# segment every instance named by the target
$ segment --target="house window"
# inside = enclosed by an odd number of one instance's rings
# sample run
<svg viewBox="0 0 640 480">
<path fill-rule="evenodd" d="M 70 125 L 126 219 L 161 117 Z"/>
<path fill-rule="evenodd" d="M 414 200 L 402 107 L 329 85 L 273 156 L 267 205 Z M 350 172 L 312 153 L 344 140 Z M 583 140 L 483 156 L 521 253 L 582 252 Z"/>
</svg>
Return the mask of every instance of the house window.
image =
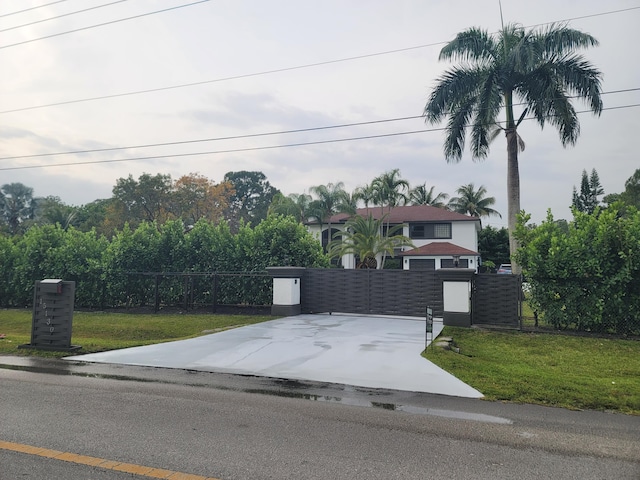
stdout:
<svg viewBox="0 0 640 480">
<path fill-rule="evenodd" d="M 409 228 L 410 238 L 415 239 L 451 239 L 451 223 L 412 223 Z"/>
</svg>

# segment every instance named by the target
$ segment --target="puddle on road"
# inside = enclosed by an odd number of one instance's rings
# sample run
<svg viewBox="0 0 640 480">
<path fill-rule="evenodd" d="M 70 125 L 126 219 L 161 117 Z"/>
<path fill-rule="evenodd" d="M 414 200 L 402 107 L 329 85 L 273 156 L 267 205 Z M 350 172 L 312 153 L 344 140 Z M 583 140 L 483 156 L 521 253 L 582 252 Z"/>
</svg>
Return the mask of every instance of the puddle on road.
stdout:
<svg viewBox="0 0 640 480">
<path fill-rule="evenodd" d="M 74 371 L 71 367 L 78 366 L 71 363 L 57 365 L 54 367 L 41 365 L 37 360 L 30 359 L 23 364 L 19 365 L 0 364 L 0 368 L 37 373 L 76 376 L 80 377 L 165 384 L 180 384 L 190 386 L 215 388 L 220 390 L 237 391 L 253 394 L 259 394 L 353 406 L 373 408 L 419 415 L 428 415 L 463 420 L 500 424 L 512 424 L 513 422 L 506 418 L 482 414 L 451 410 L 438 409 L 387 402 L 368 400 L 367 397 L 380 397 L 389 394 L 381 391 L 363 389 L 346 385 L 341 387 L 347 395 L 343 396 L 324 395 L 304 392 L 310 388 L 323 388 L 316 386 L 310 385 L 298 380 L 280 379 L 270 379 L 274 388 L 236 388 L 217 385 L 209 385 L 205 383 L 187 383 L 158 379 L 153 379 L 136 376 Z M 205 372 L 186 370 L 185 373 L 207 373 Z"/>
</svg>

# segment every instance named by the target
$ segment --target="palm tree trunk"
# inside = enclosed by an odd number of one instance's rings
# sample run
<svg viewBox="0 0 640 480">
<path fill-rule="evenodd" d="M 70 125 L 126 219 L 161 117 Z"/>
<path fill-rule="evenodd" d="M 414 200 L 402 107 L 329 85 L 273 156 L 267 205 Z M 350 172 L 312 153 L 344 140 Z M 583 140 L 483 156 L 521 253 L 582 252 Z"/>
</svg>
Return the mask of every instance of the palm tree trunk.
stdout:
<svg viewBox="0 0 640 480">
<path fill-rule="evenodd" d="M 520 211 L 520 184 L 518 158 L 517 130 L 513 127 L 506 130 L 508 159 L 507 160 L 507 189 L 508 211 L 508 227 L 510 254 L 513 273 L 520 274 L 520 268 L 515 262 L 513 257 L 519 245 L 517 240 L 514 235 L 516 229 L 517 217 Z"/>
</svg>

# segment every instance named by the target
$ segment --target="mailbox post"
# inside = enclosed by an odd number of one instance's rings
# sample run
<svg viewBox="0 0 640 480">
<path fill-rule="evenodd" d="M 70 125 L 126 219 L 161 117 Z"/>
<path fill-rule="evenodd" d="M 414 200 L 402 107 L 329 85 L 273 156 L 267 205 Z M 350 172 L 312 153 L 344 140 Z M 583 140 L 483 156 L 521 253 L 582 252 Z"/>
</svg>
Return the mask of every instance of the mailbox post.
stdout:
<svg viewBox="0 0 640 480">
<path fill-rule="evenodd" d="M 72 351 L 82 348 L 71 344 L 72 325 L 75 291 L 75 282 L 58 279 L 46 279 L 35 283 L 34 292 L 34 301 L 32 319 L 31 343 L 19 346 L 18 348 L 26 348 L 61 351 Z"/>
</svg>

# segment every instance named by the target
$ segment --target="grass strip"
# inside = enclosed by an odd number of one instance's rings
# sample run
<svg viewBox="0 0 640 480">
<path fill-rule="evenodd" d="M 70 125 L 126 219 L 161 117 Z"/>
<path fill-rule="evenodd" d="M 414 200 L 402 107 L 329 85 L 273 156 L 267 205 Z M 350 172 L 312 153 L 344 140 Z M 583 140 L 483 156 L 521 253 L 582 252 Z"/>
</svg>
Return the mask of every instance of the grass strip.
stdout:
<svg viewBox="0 0 640 480">
<path fill-rule="evenodd" d="M 460 349 L 459 353 L 438 347 L 430 347 L 423 354 L 426 358 L 484 394 L 487 400 L 539 404 L 574 409 L 584 409 L 612 411 L 640 416 L 640 341 L 538 333 L 501 332 L 450 327 L 445 327 L 442 336 L 453 338 L 454 345 Z"/>
</svg>

